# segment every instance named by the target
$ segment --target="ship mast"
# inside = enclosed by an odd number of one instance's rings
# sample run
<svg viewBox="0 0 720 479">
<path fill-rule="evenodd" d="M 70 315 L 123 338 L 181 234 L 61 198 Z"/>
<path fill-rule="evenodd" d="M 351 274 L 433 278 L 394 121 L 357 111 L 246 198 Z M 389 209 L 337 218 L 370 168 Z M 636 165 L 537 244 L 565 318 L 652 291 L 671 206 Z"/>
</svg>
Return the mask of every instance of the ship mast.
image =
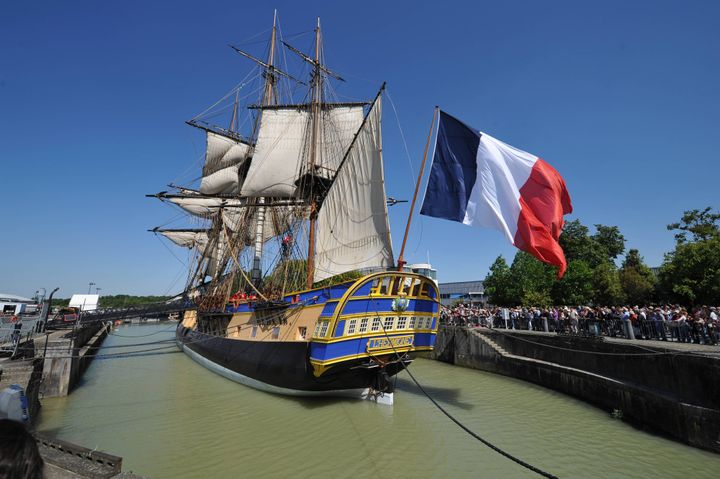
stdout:
<svg viewBox="0 0 720 479">
<path fill-rule="evenodd" d="M 256 212 L 256 225 L 254 246 L 253 267 L 251 271 L 251 281 L 258 286 L 262 276 L 262 261 L 264 228 L 266 208 L 262 205 L 266 202 L 264 197 L 259 197 L 258 200 L 259 205 Z M 265 84 L 261 105 L 266 106 L 276 103 L 276 78 L 274 74 L 274 58 L 276 39 L 277 10 L 275 10 L 274 15 L 269 55 L 265 75 Z M 258 130 L 261 113 L 257 118 L 253 130 L 253 139 Z"/>
<path fill-rule="evenodd" d="M 320 49 L 321 44 L 320 29 L 320 20 L 318 16 L 315 32 L 316 44 L 312 90 L 312 101 L 311 105 L 312 123 L 312 134 L 310 147 L 309 170 L 310 174 L 314 176 L 316 166 L 320 159 L 318 154 L 319 150 L 317 145 L 318 141 L 321 111 L 322 95 L 322 73 Z M 311 197 L 309 223 L 308 254 L 307 259 L 307 289 L 312 288 L 314 280 L 315 231 L 318 213 L 318 205 L 312 191 L 312 183 L 310 189 Z"/>
</svg>

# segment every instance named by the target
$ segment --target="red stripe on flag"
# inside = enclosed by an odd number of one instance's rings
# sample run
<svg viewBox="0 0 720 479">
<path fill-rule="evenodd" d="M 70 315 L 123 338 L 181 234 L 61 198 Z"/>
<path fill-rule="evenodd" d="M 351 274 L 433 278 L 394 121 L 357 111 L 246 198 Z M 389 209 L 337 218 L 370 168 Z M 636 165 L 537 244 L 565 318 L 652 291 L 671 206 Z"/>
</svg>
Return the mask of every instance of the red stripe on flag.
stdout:
<svg viewBox="0 0 720 479">
<path fill-rule="evenodd" d="M 564 180 L 555 169 L 540 158 L 534 165 L 527 181 L 520 189 L 520 211 L 514 243 L 516 247 L 534 256 L 540 260 L 558 267 L 558 278 L 562 277 L 566 271 L 567 265 L 564 253 L 558 242 L 564 224 L 563 215 L 573 212 L 571 202 Z"/>
</svg>

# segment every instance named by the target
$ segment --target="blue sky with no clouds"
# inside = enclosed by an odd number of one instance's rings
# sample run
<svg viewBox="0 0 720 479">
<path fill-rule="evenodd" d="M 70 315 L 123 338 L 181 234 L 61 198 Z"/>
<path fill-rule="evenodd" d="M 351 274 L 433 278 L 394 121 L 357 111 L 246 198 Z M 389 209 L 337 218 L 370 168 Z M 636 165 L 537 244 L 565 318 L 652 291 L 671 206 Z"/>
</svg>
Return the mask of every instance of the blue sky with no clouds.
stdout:
<svg viewBox="0 0 720 479">
<path fill-rule="evenodd" d="M 143 196 L 160 190 L 193 167 L 203 148 L 203 134 L 183 124 L 235 86 L 252 67 L 225 45 L 246 42 L 246 48 L 261 56 L 266 46 L 246 40 L 269 29 L 276 6 L 285 36 L 312 30 L 317 15 L 322 19 L 327 64 L 350 80 L 336 89 L 347 97 L 370 98 L 382 81 L 387 81 L 416 171 L 435 104 L 476 128 L 545 159 L 565 176 L 576 211 L 568 219 L 619 226 L 631 246 L 639 249 L 650 265 L 659 265 L 674 241 L 664 225 L 677 220 L 684 210 L 720 205 L 720 159 L 717 146 L 720 114 L 720 3 L 712 1 L 619 1 L 395 2 L 83 1 L 4 2 L 0 8 L 0 168 L 3 224 L 0 236 L 0 292 L 30 295 L 39 288 L 61 286 L 60 297 L 87 290 L 88 282 L 98 283 L 103 293 L 161 294 L 182 288 L 184 266 L 147 229 L 169 220 L 175 213 Z M 498 231 L 477 229 L 421 216 L 413 228 L 406 255 L 410 262 L 431 259 L 442 281 L 479 279 L 499 253 L 511 258 L 515 252 Z M 410 199 L 413 181 L 390 102 L 386 100 L 383 126 L 388 195 Z M 390 209 L 396 249 L 400 241 L 409 205 L 397 205 Z M 299 35 L 298 46 L 309 49 L 311 37 Z"/>
</svg>

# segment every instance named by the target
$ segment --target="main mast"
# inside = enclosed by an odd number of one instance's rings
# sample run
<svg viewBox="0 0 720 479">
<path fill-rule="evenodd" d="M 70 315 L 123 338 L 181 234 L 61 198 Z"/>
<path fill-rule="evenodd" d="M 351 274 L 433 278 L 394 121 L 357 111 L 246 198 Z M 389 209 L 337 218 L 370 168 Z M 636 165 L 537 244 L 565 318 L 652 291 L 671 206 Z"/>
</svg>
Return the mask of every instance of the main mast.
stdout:
<svg viewBox="0 0 720 479">
<path fill-rule="evenodd" d="M 257 202 L 261 205 L 257 207 L 256 218 L 256 225 L 254 246 L 253 267 L 251 273 L 251 281 L 258 286 L 262 276 L 262 263 L 264 227 L 266 210 L 264 205 L 265 197 L 259 197 Z M 266 106 L 276 103 L 276 79 L 274 73 L 274 58 L 276 39 L 276 26 L 277 12 L 275 10 L 272 30 L 270 48 L 265 76 L 265 84 L 261 105 Z M 257 118 L 253 130 L 253 139 L 257 133 L 262 112 Z"/>
<path fill-rule="evenodd" d="M 318 16 L 316 31 L 315 29 L 316 39 L 315 60 L 314 64 L 315 68 L 313 76 L 312 95 L 311 111 L 312 117 L 312 132 L 310 148 L 309 169 L 309 173 L 314 176 L 316 166 L 320 160 L 319 155 L 318 141 L 321 112 L 322 92 L 321 53 L 320 52 L 321 41 L 320 32 L 320 20 Z M 318 205 L 313 193 L 313 186 L 311 182 L 310 187 L 310 205 L 309 228 L 307 267 L 307 289 L 311 288 L 314 281 L 315 230 L 318 212 Z"/>
</svg>

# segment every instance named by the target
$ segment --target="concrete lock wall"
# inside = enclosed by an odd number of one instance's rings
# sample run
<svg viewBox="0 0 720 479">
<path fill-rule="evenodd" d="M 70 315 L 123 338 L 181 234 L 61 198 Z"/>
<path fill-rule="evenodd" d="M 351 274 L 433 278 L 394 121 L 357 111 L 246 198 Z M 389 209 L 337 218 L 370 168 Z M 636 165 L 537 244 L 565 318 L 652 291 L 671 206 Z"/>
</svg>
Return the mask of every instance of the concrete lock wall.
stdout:
<svg viewBox="0 0 720 479">
<path fill-rule="evenodd" d="M 41 389 L 41 394 L 46 397 L 54 397 L 67 396 L 80 379 L 82 374 L 89 365 L 97 349 L 107 335 L 108 330 L 106 324 L 96 323 L 77 330 L 58 335 L 54 333 L 48 338 L 43 370 L 43 381 Z M 45 346 L 38 343 L 39 348 Z"/>
<path fill-rule="evenodd" d="M 435 359 L 528 381 L 565 393 L 611 411 L 621 411 L 623 419 L 652 429 L 694 446 L 720 453 L 720 415 L 718 387 L 720 360 L 707 356 L 677 355 L 638 356 L 589 354 L 568 351 L 564 348 L 594 352 L 638 354 L 638 347 L 580 338 L 513 334 L 483 330 L 480 334 L 464 328 L 440 327 L 433 355 Z M 551 348 L 542 345 L 556 346 Z"/>
</svg>

